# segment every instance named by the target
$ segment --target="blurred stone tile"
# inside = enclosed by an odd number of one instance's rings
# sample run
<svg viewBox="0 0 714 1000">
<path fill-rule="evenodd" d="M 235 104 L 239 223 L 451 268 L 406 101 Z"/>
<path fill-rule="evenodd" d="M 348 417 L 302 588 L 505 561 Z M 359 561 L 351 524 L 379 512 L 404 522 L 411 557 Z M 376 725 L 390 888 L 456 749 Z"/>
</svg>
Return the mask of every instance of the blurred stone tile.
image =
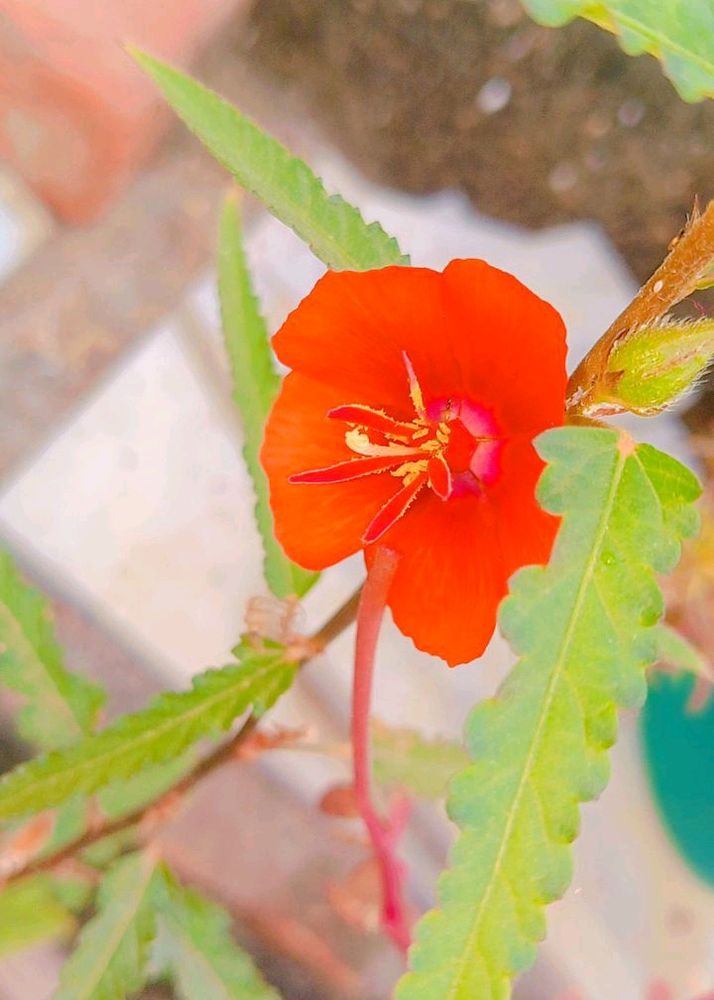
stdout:
<svg viewBox="0 0 714 1000">
<path fill-rule="evenodd" d="M 65 956 L 60 947 L 53 944 L 44 944 L 3 959 L 0 963 L 0 1000 L 48 1000 L 56 987 L 57 977 Z"/>
<path fill-rule="evenodd" d="M 117 356 L 175 306 L 187 284 L 210 256 L 215 239 L 214 223 L 226 181 L 219 170 L 188 143 L 187 136 L 175 149 L 169 149 L 139 180 L 101 224 L 72 232 L 58 227 L 25 264 L 8 277 L 1 292 L 0 329 L 0 482 L 7 474 L 7 469 L 44 441 L 65 415 L 109 368 Z"/>
<path fill-rule="evenodd" d="M 253 522 L 249 480 L 239 457 L 239 440 L 233 439 L 192 371 L 170 325 L 148 340 L 107 386 L 91 400 L 0 501 L 0 518 L 8 536 L 33 551 L 46 572 L 67 580 L 84 601 L 165 672 L 179 680 L 204 665 L 224 661 L 240 631 L 244 603 L 261 586 L 259 545 Z"/>
<path fill-rule="evenodd" d="M 175 0 L 170 4 L 148 5 L 130 0 L 75 0 L 67 5 L 53 0 L 2 0 L 0 7 L 0 150 L 45 201 L 67 222 L 87 222 L 96 216 L 127 182 L 163 132 L 171 117 L 152 82 L 137 68 L 122 47 L 129 41 L 169 60 L 185 65 L 240 5 L 243 0 Z"/>
</svg>

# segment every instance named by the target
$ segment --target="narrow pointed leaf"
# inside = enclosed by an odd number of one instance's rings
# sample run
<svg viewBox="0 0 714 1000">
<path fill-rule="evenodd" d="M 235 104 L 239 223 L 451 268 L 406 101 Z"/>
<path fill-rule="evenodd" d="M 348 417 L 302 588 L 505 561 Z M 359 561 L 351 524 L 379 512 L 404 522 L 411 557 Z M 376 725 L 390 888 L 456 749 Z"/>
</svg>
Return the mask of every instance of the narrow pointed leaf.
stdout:
<svg viewBox="0 0 714 1000">
<path fill-rule="evenodd" d="M 420 797 L 438 799 L 444 797 L 452 777 L 469 763 L 468 754 L 462 745 L 445 739 L 428 739 L 415 730 L 391 727 L 376 721 L 372 726 L 372 754 L 375 779 L 384 786 L 402 788 Z"/>
<path fill-rule="evenodd" d="M 582 16 L 615 33 L 624 51 L 631 55 L 649 53 L 657 57 L 682 98 L 691 102 L 714 96 L 714 7 L 709 0 L 594 0 L 523 0 L 524 5 L 536 21 L 551 26 L 563 25 L 578 16 Z"/>
<path fill-rule="evenodd" d="M 181 887 L 168 877 L 164 881 L 162 901 L 158 911 L 160 926 L 157 960 L 163 975 L 168 976 L 181 1000 L 279 1000 L 277 992 L 263 981 L 248 954 L 243 951 L 231 937 L 230 917 L 224 910 L 193 890 Z"/>
<path fill-rule="evenodd" d="M 103 880 L 98 896 L 98 912 L 84 927 L 75 950 L 63 967 L 60 977 L 60 985 L 52 1000 L 125 1000 L 128 995 L 141 988 L 145 984 L 150 945 L 155 935 L 156 926 L 152 896 L 156 878 L 155 864 L 143 854 L 134 854 L 120 861 Z"/>
<path fill-rule="evenodd" d="M 450 867 L 440 879 L 440 906 L 421 921 L 410 957 L 411 970 L 398 985 L 396 1000 L 507 1000 L 513 975 L 533 962 L 536 944 L 545 934 L 544 905 L 562 895 L 572 875 L 571 844 L 578 832 L 579 804 L 598 796 L 608 780 L 607 750 L 616 738 L 616 708 L 640 705 L 646 693 L 644 668 L 657 657 L 655 625 L 663 609 L 655 574 L 670 571 L 679 556 L 680 538 L 695 531 L 698 517 L 691 504 L 700 491 L 694 476 L 673 459 L 646 445 L 635 448 L 631 440 L 611 430 L 569 427 L 548 432 L 537 440 L 538 452 L 550 463 L 539 484 L 539 499 L 545 508 L 564 517 L 549 566 L 526 568 L 515 575 L 500 614 L 501 627 L 521 658 L 496 696 L 476 707 L 467 724 L 467 741 L 473 762 L 452 782 L 449 813 L 461 829 Z"/>
<path fill-rule="evenodd" d="M 408 263 L 394 239 L 386 234 L 378 223 L 366 224 L 358 210 L 336 195 L 329 195 L 320 179 L 314 175 L 308 166 L 218 95 L 176 69 L 142 52 L 132 49 L 133 57 L 153 79 L 175 111 L 206 146 L 215 158 L 231 172 L 241 186 L 257 196 L 276 217 L 295 231 L 327 266 L 336 269 L 361 270 Z"/>
<path fill-rule="evenodd" d="M 686 673 L 690 673 L 710 681 L 714 680 L 714 674 L 711 667 L 704 656 L 688 639 L 675 629 L 661 621 L 655 628 L 655 632 L 657 643 L 657 661 L 668 666 Z"/>
<path fill-rule="evenodd" d="M 128 779 L 143 767 L 173 759 L 198 740 L 229 728 L 236 718 L 251 707 L 259 715 L 289 687 L 295 672 L 295 663 L 284 663 L 282 646 L 272 644 L 264 650 L 256 651 L 245 645 L 235 649 L 241 662 L 197 675 L 189 691 L 163 693 L 145 710 L 125 716 L 101 732 L 80 741 L 64 751 L 53 752 L 18 767 L 0 782 L 0 820 L 53 807 L 77 792 L 89 793 L 115 782 Z"/>
<path fill-rule="evenodd" d="M 218 262 L 219 288 L 223 334 L 231 366 L 233 385 L 233 397 L 241 415 L 244 435 L 244 457 L 256 492 L 256 520 L 263 541 L 265 578 L 272 592 L 281 599 L 292 595 L 303 596 L 319 576 L 290 562 L 275 538 L 267 478 L 259 460 L 265 422 L 280 385 L 280 379 L 274 369 L 268 333 L 253 291 L 242 243 L 239 209 L 236 199 L 228 197 L 221 218 Z"/>
<path fill-rule="evenodd" d="M 20 694 L 25 703 L 18 716 L 18 729 L 23 738 L 41 749 L 50 749 L 68 744 L 90 731 L 104 699 L 104 693 L 90 681 L 65 669 L 61 651 L 54 636 L 50 610 L 44 598 L 23 580 L 9 554 L 0 550 L 0 683 Z"/>
</svg>

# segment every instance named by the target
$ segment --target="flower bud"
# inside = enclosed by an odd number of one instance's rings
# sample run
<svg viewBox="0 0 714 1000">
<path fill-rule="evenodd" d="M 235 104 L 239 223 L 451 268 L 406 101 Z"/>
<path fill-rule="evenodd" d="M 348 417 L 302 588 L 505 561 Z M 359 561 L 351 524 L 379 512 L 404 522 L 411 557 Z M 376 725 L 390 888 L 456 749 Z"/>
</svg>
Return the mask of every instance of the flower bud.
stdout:
<svg viewBox="0 0 714 1000">
<path fill-rule="evenodd" d="M 591 398 L 594 405 L 590 412 L 611 413 L 627 411 L 642 415 L 655 415 L 674 403 L 680 396 L 694 385 L 714 356 L 714 319 L 706 318 L 695 321 L 665 319 L 651 325 L 635 329 L 613 345 L 607 360 L 606 370 Z"/>
</svg>

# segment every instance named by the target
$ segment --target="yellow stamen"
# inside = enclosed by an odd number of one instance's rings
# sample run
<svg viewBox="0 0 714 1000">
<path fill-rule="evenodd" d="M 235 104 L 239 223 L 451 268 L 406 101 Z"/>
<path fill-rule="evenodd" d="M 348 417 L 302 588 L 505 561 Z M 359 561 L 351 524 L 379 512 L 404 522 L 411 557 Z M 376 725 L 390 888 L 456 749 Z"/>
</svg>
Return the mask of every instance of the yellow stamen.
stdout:
<svg viewBox="0 0 714 1000">
<path fill-rule="evenodd" d="M 412 456 L 420 453 L 418 449 L 391 442 L 387 445 L 378 445 L 372 442 L 367 433 L 354 427 L 345 433 L 345 441 L 348 447 L 357 454 L 369 457 L 396 455 Z"/>
<path fill-rule="evenodd" d="M 408 486 L 420 475 L 425 472 L 428 466 L 428 459 L 421 459 L 413 462 L 406 462 L 395 470 L 392 470 L 391 474 L 396 477 L 403 479 L 403 485 Z"/>
</svg>

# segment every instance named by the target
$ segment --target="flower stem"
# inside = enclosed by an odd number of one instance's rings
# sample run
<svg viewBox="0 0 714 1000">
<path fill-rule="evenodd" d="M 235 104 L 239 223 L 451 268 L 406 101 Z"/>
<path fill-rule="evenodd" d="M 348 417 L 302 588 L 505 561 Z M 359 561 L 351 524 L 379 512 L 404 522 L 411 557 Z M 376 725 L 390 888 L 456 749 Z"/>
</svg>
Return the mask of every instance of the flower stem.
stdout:
<svg viewBox="0 0 714 1000">
<path fill-rule="evenodd" d="M 401 802 L 392 818 L 384 821 L 378 814 L 372 799 L 369 724 L 371 697 L 376 647 L 389 589 L 398 563 L 398 555 L 388 548 L 378 547 L 363 589 L 358 610 L 353 687 L 352 720 L 353 769 L 355 798 L 362 818 L 366 826 L 380 871 L 383 892 L 382 915 L 383 926 L 396 945 L 405 953 L 409 945 L 410 934 L 403 902 L 404 867 L 394 853 L 395 843 L 406 821 L 405 802 Z"/>
</svg>

